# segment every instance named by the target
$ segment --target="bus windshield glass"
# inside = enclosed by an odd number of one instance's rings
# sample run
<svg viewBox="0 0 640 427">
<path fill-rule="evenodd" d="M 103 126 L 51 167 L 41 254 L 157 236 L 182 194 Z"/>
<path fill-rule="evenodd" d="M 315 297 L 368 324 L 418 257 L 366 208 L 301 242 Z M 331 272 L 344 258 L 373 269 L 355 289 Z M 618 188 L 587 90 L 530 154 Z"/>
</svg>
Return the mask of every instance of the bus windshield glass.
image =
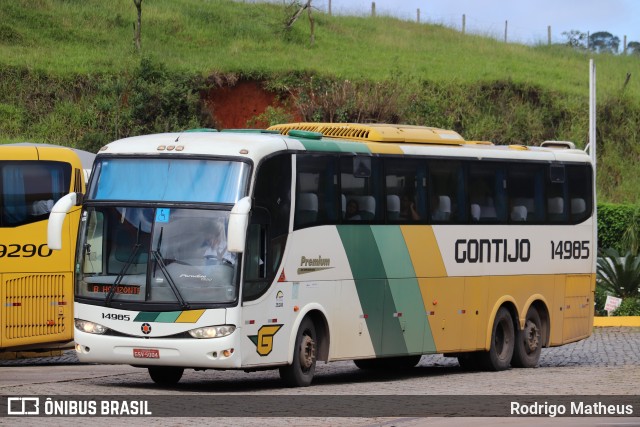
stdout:
<svg viewBox="0 0 640 427">
<path fill-rule="evenodd" d="M 69 191 L 71 175 L 71 167 L 68 163 L 41 161 L 0 161 L 0 183 L 2 190 L 0 197 L 0 227 L 13 227 L 46 219 L 54 203 Z"/>
<path fill-rule="evenodd" d="M 75 296 L 101 300 L 107 305 L 117 302 L 170 304 L 177 309 L 185 309 L 197 304 L 228 304 L 237 300 L 236 271 L 236 254 L 227 251 L 226 233 L 229 211 L 194 209 L 111 206 L 86 209 L 82 220 L 80 240 L 78 247 L 80 263 Z"/>
<path fill-rule="evenodd" d="M 95 200 L 150 201 L 173 201 L 232 204 L 238 201 L 244 194 L 250 167 L 247 163 L 235 161 L 176 158 L 138 159 L 134 158 L 103 158 L 96 161 L 95 176 L 89 194 L 89 199 Z"/>
</svg>

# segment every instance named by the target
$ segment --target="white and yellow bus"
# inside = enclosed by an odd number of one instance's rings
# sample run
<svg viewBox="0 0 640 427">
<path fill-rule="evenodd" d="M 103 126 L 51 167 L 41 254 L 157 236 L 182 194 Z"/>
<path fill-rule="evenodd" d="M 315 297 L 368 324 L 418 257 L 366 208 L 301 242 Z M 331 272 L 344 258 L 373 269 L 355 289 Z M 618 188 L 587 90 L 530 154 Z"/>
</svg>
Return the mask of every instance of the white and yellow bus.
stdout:
<svg viewBox="0 0 640 427">
<path fill-rule="evenodd" d="M 73 265 L 77 232 L 80 216 L 80 207 L 75 207 L 65 216 L 63 236 L 66 251 L 51 251 L 46 243 L 46 233 L 49 213 L 55 202 L 70 192 L 85 193 L 85 171 L 90 170 L 92 153 L 81 152 L 89 164 L 83 165 L 78 153 L 68 148 L 39 144 L 23 144 L 0 145 L 0 352 L 47 350 L 70 346 L 73 335 Z"/>
<path fill-rule="evenodd" d="M 592 327 L 596 245 L 594 170 L 589 156 L 568 142 L 545 142 L 541 147 L 503 146 L 467 141 L 453 131 L 414 126 L 299 123 L 275 126 L 267 132 L 189 132 L 142 136 L 116 141 L 102 148 L 97 156 L 82 214 L 76 263 L 75 338 L 77 355 L 83 362 L 118 363 L 147 367 L 153 381 L 162 385 L 178 382 L 185 368 L 254 370 L 277 367 L 286 383 L 297 387 L 311 384 L 317 361 L 353 360 L 363 369 L 412 367 L 426 354 L 439 353 L 457 358 L 464 368 L 496 370 L 537 366 L 542 347 L 560 345 L 589 337 Z"/>
</svg>

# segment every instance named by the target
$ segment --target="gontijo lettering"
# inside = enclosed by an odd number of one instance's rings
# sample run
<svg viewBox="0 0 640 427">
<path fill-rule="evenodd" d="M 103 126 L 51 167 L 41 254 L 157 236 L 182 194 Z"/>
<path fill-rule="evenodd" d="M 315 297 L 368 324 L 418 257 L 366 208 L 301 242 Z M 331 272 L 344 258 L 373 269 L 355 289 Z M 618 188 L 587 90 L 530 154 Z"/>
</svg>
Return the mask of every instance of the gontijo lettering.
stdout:
<svg viewBox="0 0 640 427">
<path fill-rule="evenodd" d="M 455 259 L 457 263 L 463 263 L 467 262 L 472 263 L 528 262 L 531 254 L 531 242 L 527 239 L 515 239 L 510 243 L 508 239 L 458 239 L 455 243 Z"/>
</svg>

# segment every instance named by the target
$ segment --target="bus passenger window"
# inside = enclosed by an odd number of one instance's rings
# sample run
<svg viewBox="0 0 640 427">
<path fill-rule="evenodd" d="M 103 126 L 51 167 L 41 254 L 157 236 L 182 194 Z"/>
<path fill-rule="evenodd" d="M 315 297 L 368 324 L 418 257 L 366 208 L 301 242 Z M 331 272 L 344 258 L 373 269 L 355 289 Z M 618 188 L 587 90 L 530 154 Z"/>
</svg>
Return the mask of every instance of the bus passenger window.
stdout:
<svg viewBox="0 0 640 427">
<path fill-rule="evenodd" d="M 426 162 L 421 160 L 409 159 L 384 159 L 384 165 L 385 175 L 386 209 L 387 221 L 393 223 L 409 223 L 419 221 L 426 216 Z"/>
<path fill-rule="evenodd" d="M 431 160 L 428 165 L 429 175 L 429 209 L 431 222 L 436 223 L 457 223 L 466 221 L 470 213 L 467 212 L 464 179 L 464 171 L 461 163 L 457 161 L 453 161 Z"/>
<path fill-rule="evenodd" d="M 380 188 L 378 179 L 380 178 L 380 171 L 378 159 L 367 157 L 341 157 L 340 164 L 341 172 L 340 176 L 341 194 L 345 196 L 346 201 L 344 221 L 353 221 L 374 222 L 382 219 L 383 215 L 383 207 L 379 196 Z"/>
</svg>

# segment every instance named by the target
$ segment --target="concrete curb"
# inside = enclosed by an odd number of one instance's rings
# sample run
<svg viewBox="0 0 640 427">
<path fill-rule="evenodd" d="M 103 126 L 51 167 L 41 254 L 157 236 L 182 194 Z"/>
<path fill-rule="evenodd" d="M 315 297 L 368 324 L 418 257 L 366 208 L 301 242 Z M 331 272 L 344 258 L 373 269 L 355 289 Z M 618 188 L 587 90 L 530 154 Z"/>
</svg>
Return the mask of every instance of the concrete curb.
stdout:
<svg viewBox="0 0 640 427">
<path fill-rule="evenodd" d="M 594 327 L 640 327 L 640 316 L 612 316 L 610 317 L 594 317 Z"/>
</svg>

